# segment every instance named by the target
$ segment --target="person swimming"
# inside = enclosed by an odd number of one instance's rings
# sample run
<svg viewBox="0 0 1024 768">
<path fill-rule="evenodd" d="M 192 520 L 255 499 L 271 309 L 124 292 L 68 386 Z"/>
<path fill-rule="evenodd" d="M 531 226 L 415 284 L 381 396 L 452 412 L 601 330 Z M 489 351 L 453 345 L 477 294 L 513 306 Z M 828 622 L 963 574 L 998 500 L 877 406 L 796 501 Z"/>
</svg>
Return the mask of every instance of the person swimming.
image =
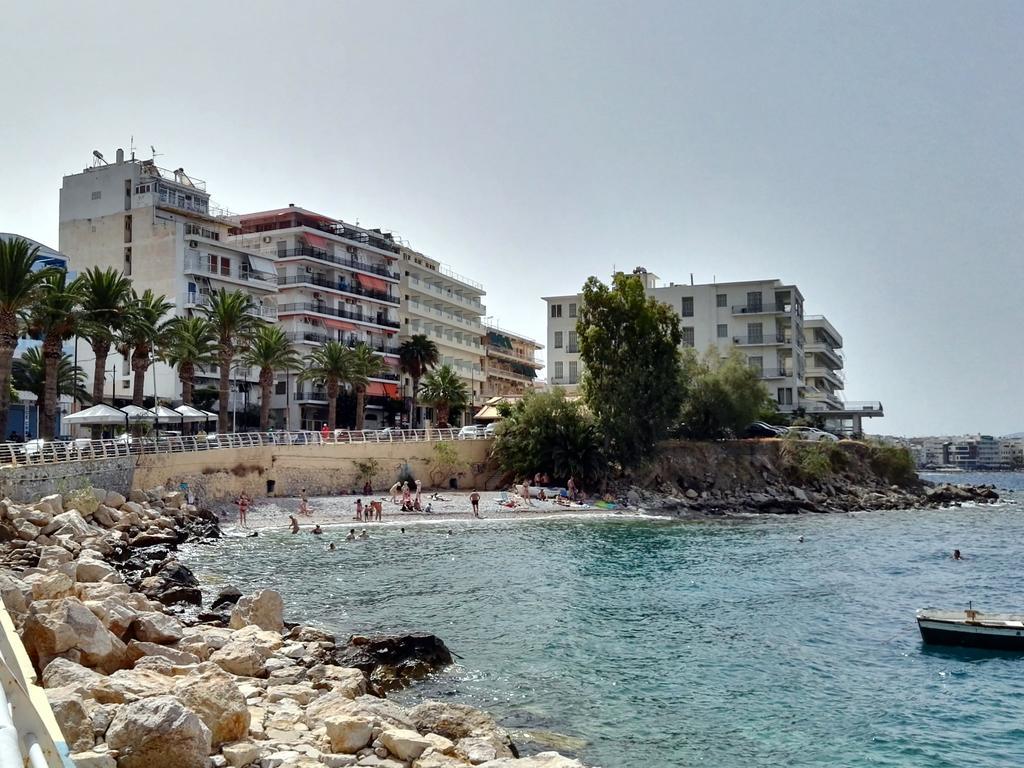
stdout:
<svg viewBox="0 0 1024 768">
<path fill-rule="evenodd" d="M 802 535 L 801 534 L 798 538 L 798 543 L 804 543 L 804 536 Z"/>
<path fill-rule="evenodd" d="M 368 540 L 370 537 L 366 530 L 364 529 L 363 529 L 360 534 L 358 538 L 361 540 Z"/>
<path fill-rule="evenodd" d="M 345 540 L 350 542 L 356 540 L 356 533 L 354 528 L 350 529 L 349 533 L 346 535 Z"/>
<path fill-rule="evenodd" d="M 963 559 L 961 553 L 959 549 L 954 549 L 953 555 L 953 559 L 956 560 L 961 560 Z"/>
<path fill-rule="evenodd" d="M 323 531 L 320 525 L 316 524 L 314 528 L 313 528 L 311 532 L 315 535 L 320 535 L 324 532 Z"/>
<path fill-rule="evenodd" d="M 329 551 L 333 551 L 337 548 L 334 542 L 330 542 L 328 549 Z"/>
</svg>

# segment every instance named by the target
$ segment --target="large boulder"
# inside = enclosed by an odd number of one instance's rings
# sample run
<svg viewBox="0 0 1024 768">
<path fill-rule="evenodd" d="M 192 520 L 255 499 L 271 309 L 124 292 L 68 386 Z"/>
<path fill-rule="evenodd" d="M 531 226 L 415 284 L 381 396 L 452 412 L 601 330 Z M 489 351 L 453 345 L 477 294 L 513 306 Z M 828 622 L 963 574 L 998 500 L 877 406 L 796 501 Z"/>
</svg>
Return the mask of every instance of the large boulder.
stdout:
<svg viewBox="0 0 1024 768">
<path fill-rule="evenodd" d="M 210 660 L 229 673 L 240 676 L 260 677 L 267 675 L 266 662 L 281 645 L 280 637 L 276 634 L 260 630 L 254 625 L 234 633 L 224 645 L 210 655 Z"/>
<path fill-rule="evenodd" d="M 141 591 L 151 599 L 157 600 L 165 605 L 171 605 L 176 603 L 201 604 L 202 597 L 198 581 L 190 569 L 175 560 L 171 560 L 162 564 L 154 574 L 144 579 L 140 585 Z"/>
<path fill-rule="evenodd" d="M 109 577 L 119 580 L 121 579 L 114 568 L 101 560 L 89 559 L 79 559 L 76 568 L 76 581 L 86 583 L 100 582 Z"/>
<path fill-rule="evenodd" d="M 8 611 L 17 614 L 24 614 L 28 609 L 28 602 L 31 598 L 32 591 L 31 586 L 4 570 L 0 572 L 0 598 Z"/>
<path fill-rule="evenodd" d="M 92 724 L 80 694 L 70 689 L 53 689 L 47 691 L 47 698 L 57 723 L 61 730 L 69 749 L 73 751 L 79 751 L 91 749 L 94 745 L 94 738 Z"/>
<path fill-rule="evenodd" d="M 91 696 L 93 691 L 103 679 L 102 675 L 79 664 L 63 658 L 56 658 L 43 669 L 41 680 L 44 688 L 59 688 L 73 691 L 84 697 Z"/>
<path fill-rule="evenodd" d="M 385 729 L 380 736 L 381 744 L 394 756 L 403 761 L 410 761 L 416 759 L 425 751 L 432 746 L 431 742 L 414 730 Z"/>
<path fill-rule="evenodd" d="M 30 606 L 24 627 L 22 640 L 30 657 L 38 670 L 42 670 L 58 655 L 67 655 L 105 674 L 127 667 L 129 663 L 125 644 L 107 629 L 83 603 L 74 597 L 65 597 L 60 600 L 36 601 Z"/>
<path fill-rule="evenodd" d="M 175 618 L 166 614 L 154 612 L 146 612 L 139 614 L 132 624 L 130 631 L 137 640 L 161 644 L 168 644 L 180 640 L 183 636 L 183 629 L 181 623 Z"/>
<path fill-rule="evenodd" d="M 122 640 L 132 624 L 138 616 L 138 612 L 132 607 L 116 597 L 107 597 L 100 600 L 87 599 L 84 604 L 97 616 L 106 628 Z"/>
<path fill-rule="evenodd" d="M 565 757 L 555 752 L 545 752 L 519 759 L 509 757 L 489 761 L 479 764 L 478 768 L 584 768 L 583 764 L 577 760 Z"/>
<path fill-rule="evenodd" d="M 324 723 L 331 746 L 331 751 L 335 753 L 354 754 L 369 744 L 373 736 L 373 720 L 363 717 L 344 715 L 333 715 L 325 719 Z"/>
<path fill-rule="evenodd" d="M 61 572 L 56 571 L 48 573 L 39 573 L 26 576 L 26 580 L 31 586 L 33 600 L 53 600 L 73 595 L 75 583 L 73 579 Z"/>
<path fill-rule="evenodd" d="M 171 693 L 174 685 L 174 678 L 160 672 L 140 666 L 130 670 L 121 670 L 102 678 L 92 691 L 93 698 L 100 703 L 109 704 L 118 704 Z"/>
<path fill-rule="evenodd" d="M 369 675 L 371 683 L 381 692 L 399 688 L 453 663 L 450 651 L 441 639 L 434 635 L 425 633 L 402 634 L 404 635 L 353 636 L 346 647 L 336 652 L 334 662 L 339 666 L 359 668 Z"/>
<path fill-rule="evenodd" d="M 71 553 L 62 546 L 45 546 L 40 549 L 38 568 L 45 570 L 49 570 L 55 568 L 59 565 L 69 562 L 73 559 Z"/>
<path fill-rule="evenodd" d="M 169 664 L 179 666 L 200 664 L 201 659 L 194 654 L 174 648 L 153 643 L 133 640 L 128 643 L 127 649 L 129 657 L 136 662 L 140 659 L 147 657 L 158 657 L 166 660 Z"/>
<path fill-rule="evenodd" d="M 211 732 L 213 747 L 245 738 L 249 731 L 250 715 L 245 698 L 232 676 L 213 663 L 205 663 L 177 681 L 174 692 L 184 704 L 199 715 Z"/>
<path fill-rule="evenodd" d="M 241 597 L 235 605 L 231 613 L 229 625 L 232 629 L 240 629 L 249 625 L 254 625 L 264 630 L 278 632 L 284 632 L 283 613 L 283 600 L 280 594 L 276 590 L 263 589 L 253 594 Z"/>
<path fill-rule="evenodd" d="M 157 696 L 125 705 L 119 710 L 106 734 L 107 746 L 118 751 L 117 768 L 154 768 L 161 766 L 180 768 L 206 768 L 211 746 L 211 733 L 198 715 L 186 707 L 175 696 Z"/>
<path fill-rule="evenodd" d="M 367 692 L 367 683 L 365 674 L 360 669 L 319 664 L 308 669 L 306 675 L 307 679 L 318 690 L 335 691 L 342 693 L 349 698 L 353 699 Z"/>
<path fill-rule="evenodd" d="M 54 515 L 50 523 L 43 528 L 43 533 L 47 535 L 70 535 L 79 540 L 99 534 L 102 530 L 94 528 L 75 510 Z"/>
<path fill-rule="evenodd" d="M 410 710 L 409 715 L 418 731 L 434 733 L 455 741 L 468 737 L 497 735 L 499 739 L 509 743 L 509 736 L 490 715 L 467 705 L 456 703 L 427 700 Z"/>
</svg>

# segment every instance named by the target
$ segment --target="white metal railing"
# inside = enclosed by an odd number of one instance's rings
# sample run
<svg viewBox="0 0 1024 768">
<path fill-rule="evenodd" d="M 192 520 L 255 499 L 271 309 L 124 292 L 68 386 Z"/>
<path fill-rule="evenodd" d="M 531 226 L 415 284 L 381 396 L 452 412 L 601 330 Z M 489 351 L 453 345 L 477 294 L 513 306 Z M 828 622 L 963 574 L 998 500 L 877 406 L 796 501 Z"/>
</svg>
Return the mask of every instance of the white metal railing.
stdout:
<svg viewBox="0 0 1024 768">
<path fill-rule="evenodd" d="M 0 766 L 27 766 L 31 768 L 73 768 L 68 749 L 43 690 L 27 680 L 25 672 L 31 669 L 31 664 L 6 608 L 0 604 Z"/>
<path fill-rule="evenodd" d="M 319 446 L 337 444 L 357 444 L 391 442 L 436 442 L 468 438 L 460 433 L 460 427 L 410 430 L 394 428 L 361 431 L 338 429 L 324 433 L 320 431 L 288 431 L 185 435 L 152 435 L 141 437 L 123 435 L 114 439 L 94 440 L 86 438 L 78 438 L 68 441 L 53 441 L 33 440 L 26 443 L 0 443 L 0 466 L 22 466 L 123 458 L 133 456 L 275 446 Z"/>
</svg>

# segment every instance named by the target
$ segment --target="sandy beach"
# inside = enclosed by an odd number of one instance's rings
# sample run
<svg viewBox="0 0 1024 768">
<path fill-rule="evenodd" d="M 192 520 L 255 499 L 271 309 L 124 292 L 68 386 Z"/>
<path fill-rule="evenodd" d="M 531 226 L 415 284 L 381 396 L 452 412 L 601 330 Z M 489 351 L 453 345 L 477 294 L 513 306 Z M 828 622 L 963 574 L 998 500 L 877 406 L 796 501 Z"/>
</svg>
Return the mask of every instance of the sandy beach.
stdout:
<svg viewBox="0 0 1024 768">
<path fill-rule="evenodd" d="M 393 503 L 388 495 L 377 492 L 371 496 L 351 495 L 309 498 L 308 507 L 312 514 L 299 516 L 300 498 L 256 498 L 247 515 L 247 528 L 251 530 L 285 529 L 289 527 L 289 515 L 295 516 L 304 531 L 318 524 L 325 528 L 364 526 L 369 530 L 374 526 L 413 523 L 465 522 L 474 520 L 469 492 L 459 491 L 437 492 L 439 499 L 431 499 L 432 492 L 423 494 L 422 503 L 431 505 L 432 512 L 402 512 L 400 503 Z M 480 519 L 548 518 L 562 516 L 628 514 L 629 510 L 612 510 L 577 504 L 566 506 L 547 500 L 532 499 L 529 507 L 517 496 L 518 506 L 511 508 L 500 504 L 499 500 L 510 495 L 497 492 L 480 492 Z M 364 506 L 368 506 L 368 500 L 381 501 L 383 505 L 382 521 L 362 523 L 354 518 L 357 499 L 362 499 Z M 224 524 L 229 530 L 238 524 L 237 505 L 221 505 L 218 511 Z"/>
</svg>

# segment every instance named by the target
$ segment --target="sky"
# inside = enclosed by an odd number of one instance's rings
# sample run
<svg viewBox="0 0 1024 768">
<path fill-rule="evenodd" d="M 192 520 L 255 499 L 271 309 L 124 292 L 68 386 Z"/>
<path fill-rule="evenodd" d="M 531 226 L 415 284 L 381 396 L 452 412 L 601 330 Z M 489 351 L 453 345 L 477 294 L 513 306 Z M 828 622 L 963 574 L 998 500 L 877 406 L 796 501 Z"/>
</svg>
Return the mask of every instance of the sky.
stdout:
<svg viewBox="0 0 1024 768">
<path fill-rule="evenodd" d="M 1024 283 L 1024 2 L 637 1 L 293 2 L 60 3 L 38 0 L 4 5 L 5 42 L 0 51 L 0 227 L 57 246 L 58 192 L 63 174 L 82 171 L 97 148 L 109 158 L 133 139 L 139 154 L 206 180 L 215 202 L 239 213 L 294 204 L 395 234 L 485 286 L 488 320 L 543 341 L 546 335 L 544 295 L 572 293 L 589 277 L 644 266 L 666 280 L 705 282 L 776 278 L 799 285 L 809 314 L 825 313 L 844 336 L 848 400 L 882 400 L 887 416 L 868 425 L 871 432 L 904 435 L 1024 431 L 1021 288 Z"/>
</svg>

